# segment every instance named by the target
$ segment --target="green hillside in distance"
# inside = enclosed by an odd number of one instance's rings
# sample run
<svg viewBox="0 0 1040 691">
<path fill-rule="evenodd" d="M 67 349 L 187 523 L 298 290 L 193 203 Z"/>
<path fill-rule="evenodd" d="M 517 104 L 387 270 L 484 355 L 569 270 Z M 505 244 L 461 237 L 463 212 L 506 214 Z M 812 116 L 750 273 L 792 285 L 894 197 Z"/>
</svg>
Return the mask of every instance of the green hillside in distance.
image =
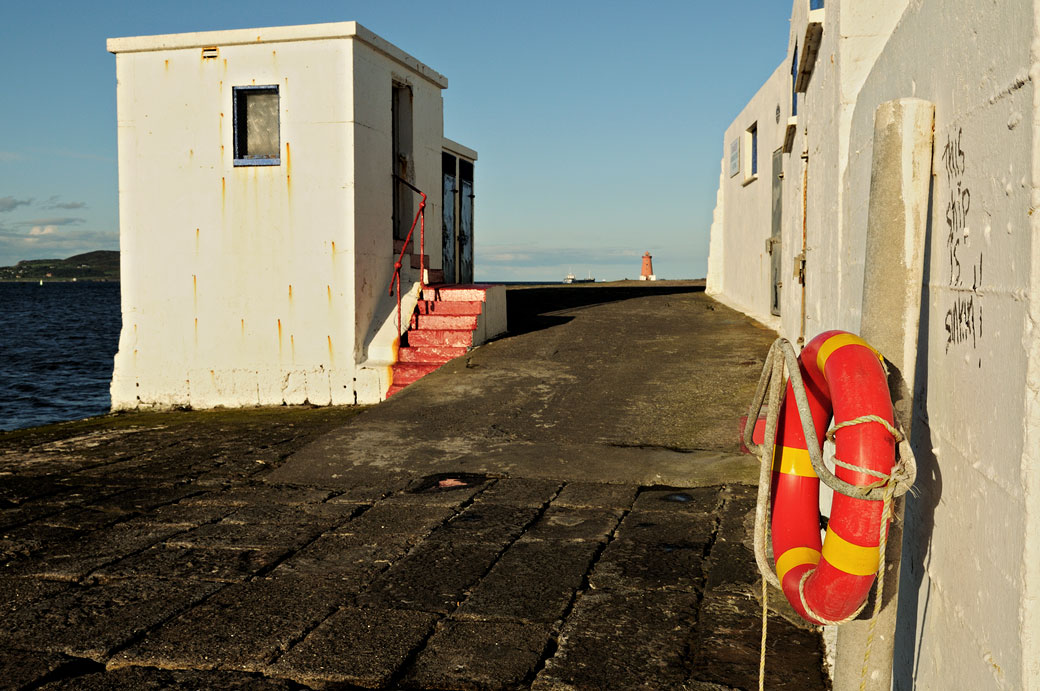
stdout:
<svg viewBox="0 0 1040 691">
<path fill-rule="evenodd" d="M 100 250 L 80 254 L 64 259 L 23 260 L 12 266 L 0 267 L 0 281 L 69 281 L 74 280 L 119 281 L 119 251 Z"/>
</svg>

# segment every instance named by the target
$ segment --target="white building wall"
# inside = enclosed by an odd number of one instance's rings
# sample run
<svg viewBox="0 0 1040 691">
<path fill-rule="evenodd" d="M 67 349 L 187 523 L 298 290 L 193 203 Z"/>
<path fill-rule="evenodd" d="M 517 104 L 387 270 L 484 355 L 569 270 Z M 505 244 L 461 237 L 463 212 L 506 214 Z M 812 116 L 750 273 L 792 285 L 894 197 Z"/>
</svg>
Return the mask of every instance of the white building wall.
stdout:
<svg viewBox="0 0 1040 691">
<path fill-rule="evenodd" d="M 440 149 L 443 137 L 441 92 L 448 80 L 355 23 L 341 24 L 113 39 L 108 48 L 116 54 L 118 119 L 123 325 L 111 388 L 113 408 L 358 402 L 358 365 L 377 350 L 389 365 L 396 354 L 396 303 L 386 295 L 393 268 L 391 86 L 395 80 L 413 85 L 416 182 L 428 195 L 427 251 L 439 267 Z M 279 86 L 280 165 L 234 167 L 232 88 L 247 85 Z M 417 272 L 406 269 L 402 282 L 405 316 L 414 308 Z M 362 402 L 381 401 L 389 381 L 378 380 L 366 387 Z M 217 58 L 203 57 L 202 47 L 217 46 Z"/>
<path fill-rule="evenodd" d="M 807 91 L 798 94 L 796 137 L 785 173 L 785 208 L 790 208 L 785 238 L 790 237 L 785 258 L 792 258 L 801 252 L 803 231 L 805 238 L 806 277 L 804 286 L 792 283 L 792 289 L 786 292 L 781 332 L 795 342 L 802 335 L 807 342 L 814 334 L 833 328 L 849 328 L 849 320 L 855 318 L 858 325 L 858 303 L 853 316 L 846 305 L 835 309 L 835 302 L 841 301 L 845 267 L 834 260 L 842 255 L 842 230 L 840 218 L 833 215 L 833 209 L 840 206 L 844 191 L 837 176 L 840 165 L 838 141 L 839 131 L 832 125 L 839 119 L 841 110 L 840 87 L 840 42 L 838 38 L 838 3 L 829 3 L 823 13 L 825 21 L 817 55 Z M 793 3 L 786 69 L 790 74 L 796 50 L 800 62 L 806 51 L 806 28 L 809 12 L 809 1 L 797 0 Z M 841 314 L 837 322 L 833 322 L 834 312 Z M 801 305 L 804 294 L 805 306 L 803 318 Z"/>
<path fill-rule="evenodd" d="M 347 352 L 353 349 L 353 308 L 345 302 L 331 323 L 310 307 L 333 281 L 327 248 L 337 237 L 348 238 L 349 228 L 328 218 L 348 218 L 347 158 L 325 156 L 330 147 L 346 152 L 345 128 L 323 124 L 345 121 L 350 109 L 350 91 L 315 87 L 316 72 L 349 82 L 350 74 L 342 41 L 221 46 L 217 59 L 203 59 L 200 46 L 161 50 L 117 54 L 120 204 L 124 324 L 112 387 L 113 407 L 188 405 L 198 407 L 330 400 L 328 338 L 345 343 Z M 279 85 L 281 166 L 233 166 L 232 86 Z"/>
<path fill-rule="evenodd" d="M 844 180 L 849 156 L 848 141 L 852 118 L 859 92 L 908 0 L 879 0 L 870 4 L 829 2 L 824 9 L 812 12 L 812 20 L 824 19 L 822 36 L 807 91 L 798 94 L 797 136 L 785 175 L 785 209 L 801 209 L 805 192 L 806 275 L 804 324 L 800 315 L 801 285 L 786 292 L 783 314 L 783 332 L 795 338 L 804 331 L 806 341 L 822 331 L 837 328 L 857 331 L 860 321 L 865 233 L 847 228 L 847 213 L 834 214 L 834 210 L 855 208 L 854 213 L 863 218 L 865 230 L 866 200 L 845 200 L 849 189 Z M 807 0 L 794 1 L 786 69 L 790 71 L 796 48 L 800 57 L 806 49 L 806 28 L 811 16 Z M 790 236 L 788 259 L 800 251 L 802 230 L 801 214 L 790 213 L 786 218 L 786 238 Z"/>
<path fill-rule="evenodd" d="M 807 265 L 805 338 L 830 328 L 859 329 L 875 109 L 883 101 L 912 95 L 936 103 L 932 201 L 918 362 L 913 440 L 920 468 L 917 495 L 908 500 L 894 688 L 1040 689 L 1040 345 L 1040 267 L 1040 221 L 1032 211 L 1040 206 L 1040 98 L 1035 85 L 1039 30 L 1035 0 L 952 6 L 939 0 L 893 1 L 881 3 L 827 3 L 821 47 L 807 93 L 800 95 L 797 138 L 785 165 L 785 258 L 796 253 L 802 222 L 793 211 L 801 201 L 801 181 L 807 164 Z M 731 187 L 722 179 L 710 251 L 758 241 L 755 230 L 731 219 Z M 785 290 L 780 333 L 794 341 L 802 327 L 795 290 Z M 809 3 L 793 2 L 791 44 L 804 35 Z M 750 260 L 743 268 L 753 281 L 765 280 L 769 269 Z M 722 279 L 722 298 L 738 306 L 746 298 Z M 745 215 L 768 219 L 769 202 L 760 205 Z M 722 259 L 710 261 L 717 272 L 734 271 Z"/>
<path fill-rule="evenodd" d="M 767 241 L 771 234 L 772 153 L 783 146 L 790 89 L 790 73 L 781 65 L 759 90 L 726 131 L 718 197 L 711 233 L 707 292 L 721 301 L 774 328 L 780 323 L 771 313 L 772 287 Z M 752 175 L 750 137 L 746 132 L 753 126 L 757 127 L 757 173 Z M 731 148 L 735 141 L 739 149 L 739 164 L 734 174 L 731 168 Z M 730 234 L 722 231 L 731 227 L 741 228 L 743 232 Z M 784 278 L 784 290 L 788 289 L 789 282 Z M 787 250 L 776 248 L 783 255 Z"/>
<path fill-rule="evenodd" d="M 367 43 L 354 42 L 352 57 L 356 66 L 354 90 L 356 107 L 352 123 L 354 180 L 357 202 L 355 210 L 355 249 L 359 262 L 371 270 L 357 274 L 355 286 L 359 318 L 356 327 L 356 354 L 360 361 L 369 357 L 369 326 L 375 318 L 379 323 L 385 316 L 386 304 L 380 305 L 389 285 L 393 271 L 392 196 L 392 142 L 391 101 L 393 84 L 409 85 L 412 95 L 412 109 L 414 184 L 427 195 L 425 214 L 425 253 L 429 256 L 431 269 L 441 267 L 441 148 L 443 140 L 443 103 L 441 91 L 446 85 L 444 78 L 432 81 L 385 56 Z M 412 270 L 409 263 L 405 268 L 403 284 L 406 290 L 413 279 L 418 281 L 418 270 Z M 417 254 L 420 246 L 420 227 L 416 226 L 413 242 Z M 413 194 L 413 210 L 418 211 L 420 197 Z"/>
</svg>

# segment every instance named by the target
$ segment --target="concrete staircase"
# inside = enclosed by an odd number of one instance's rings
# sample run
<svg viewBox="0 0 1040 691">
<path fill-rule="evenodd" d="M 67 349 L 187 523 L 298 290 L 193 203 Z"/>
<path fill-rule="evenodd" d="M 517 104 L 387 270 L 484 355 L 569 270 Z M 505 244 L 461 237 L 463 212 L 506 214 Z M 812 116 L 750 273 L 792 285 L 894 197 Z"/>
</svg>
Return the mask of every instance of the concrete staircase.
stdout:
<svg viewBox="0 0 1040 691">
<path fill-rule="evenodd" d="M 385 396 L 389 397 L 454 358 L 464 354 L 471 348 L 504 331 L 505 325 L 499 325 L 485 313 L 489 291 L 501 286 L 471 285 L 435 285 L 425 287 L 410 321 L 409 329 L 403 337 L 397 361 L 392 368 L 391 384 Z"/>
</svg>

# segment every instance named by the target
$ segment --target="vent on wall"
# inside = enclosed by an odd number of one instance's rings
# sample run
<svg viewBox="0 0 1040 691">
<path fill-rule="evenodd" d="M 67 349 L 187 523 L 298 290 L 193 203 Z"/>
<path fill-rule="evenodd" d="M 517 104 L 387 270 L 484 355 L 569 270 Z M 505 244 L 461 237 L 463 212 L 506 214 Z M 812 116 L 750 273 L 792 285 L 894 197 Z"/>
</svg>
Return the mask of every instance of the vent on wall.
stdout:
<svg viewBox="0 0 1040 691">
<path fill-rule="evenodd" d="M 218 47 L 203 47 L 202 50 L 202 59 L 214 59 L 218 57 Z"/>
</svg>

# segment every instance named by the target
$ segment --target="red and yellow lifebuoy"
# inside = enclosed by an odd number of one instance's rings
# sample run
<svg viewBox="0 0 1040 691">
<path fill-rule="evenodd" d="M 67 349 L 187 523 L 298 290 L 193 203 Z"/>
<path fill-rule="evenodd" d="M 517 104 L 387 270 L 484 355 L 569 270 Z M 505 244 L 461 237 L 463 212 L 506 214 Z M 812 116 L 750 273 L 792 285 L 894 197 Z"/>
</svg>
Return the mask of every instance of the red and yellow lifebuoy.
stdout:
<svg viewBox="0 0 1040 691">
<path fill-rule="evenodd" d="M 812 467 L 792 387 L 788 382 L 777 430 L 772 469 L 774 486 L 772 540 L 776 569 L 785 595 L 797 612 L 812 623 L 821 624 L 843 620 L 858 611 L 867 597 L 879 565 L 879 542 L 883 502 L 854 498 L 835 493 L 825 539 L 820 541 L 819 480 Z M 893 424 L 893 407 L 880 355 L 857 335 L 841 331 L 827 331 L 809 341 L 798 358 L 817 437 L 822 440 L 833 415 L 837 424 L 873 414 Z M 835 434 L 836 458 L 848 464 L 889 475 L 895 460 L 895 438 L 882 424 L 870 422 L 839 428 Z M 878 478 L 859 471 L 838 467 L 835 474 L 842 480 L 858 486 L 872 485 Z"/>
</svg>

